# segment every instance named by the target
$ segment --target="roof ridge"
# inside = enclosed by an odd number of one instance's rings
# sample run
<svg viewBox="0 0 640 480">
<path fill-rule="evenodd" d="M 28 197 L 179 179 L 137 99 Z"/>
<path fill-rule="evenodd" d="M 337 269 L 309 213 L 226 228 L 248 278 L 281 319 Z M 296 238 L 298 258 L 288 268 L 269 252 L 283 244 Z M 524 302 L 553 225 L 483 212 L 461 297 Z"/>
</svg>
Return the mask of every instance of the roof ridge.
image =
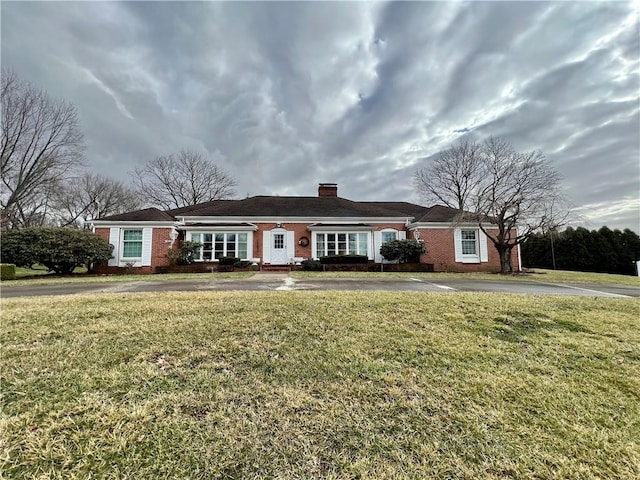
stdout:
<svg viewBox="0 0 640 480">
<path fill-rule="evenodd" d="M 148 207 L 146 208 L 140 209 L 127 212 L 124 212 L 94 219 L 98 221 L 104 220 L 127 221 L 127 217 L 128 218 L 134 217 L 131 221 L 145 221 L 137 218 L 141 213 L 144 218 L 144 212 L 152 212 L 158 214 L 155 216 L 160 216 L 164 220 L 172 220 L 175 218 L 166 212 L 161 210 L 156 207 Z M 158 220 L 157 218 L 152 220 Z"/>
</svg>

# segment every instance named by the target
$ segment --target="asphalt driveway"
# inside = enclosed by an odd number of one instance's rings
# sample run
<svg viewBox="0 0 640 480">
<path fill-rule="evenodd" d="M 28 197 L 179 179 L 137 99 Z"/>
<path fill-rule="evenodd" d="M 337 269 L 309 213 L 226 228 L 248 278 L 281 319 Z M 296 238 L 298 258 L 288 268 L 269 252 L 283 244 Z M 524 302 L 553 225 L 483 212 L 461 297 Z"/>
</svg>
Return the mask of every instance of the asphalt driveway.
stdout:
<svg viewBox="0 0 640 480">
<path fill-rule="evenodd" d="M 552 295 L 615 297 L 621 298 L 640 297 L 640 287 L 613 285 L 560 284 L 531 281 L 502 281 L 455 278 L 432 281 L 415 278 L 400 279 L 396 278 L 341 279 L 331 278 L 294 279 L 286 274 L 260 273 L 250 278 L 231 279 L 201 278 L 196 280 L 138 281 L 118 283 L 77 283 L 50 285 L 37 285 L 2 288 L 0 294 L 1 298 L 56 295 L 168 291 L 229 291 L 234 290 L 257 291 L 336 290 L 404 291 L 427 292 L 489 292 Z"/>
</svg>

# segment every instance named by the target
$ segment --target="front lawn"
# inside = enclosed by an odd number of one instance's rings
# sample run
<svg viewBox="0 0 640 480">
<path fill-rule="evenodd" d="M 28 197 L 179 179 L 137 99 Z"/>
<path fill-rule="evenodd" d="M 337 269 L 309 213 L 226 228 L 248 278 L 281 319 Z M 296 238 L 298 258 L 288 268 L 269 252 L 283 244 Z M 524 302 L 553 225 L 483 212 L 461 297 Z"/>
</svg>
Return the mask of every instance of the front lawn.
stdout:
<svg viewBox="0 0 640 480">
<path fill-rule="evenodd" d="M 49 275 L 50 274 L 49 270 L 45 267 L 40 265 L 37 265 L 32 268 L 16 267 L 16 278 L 19 278 L 35 276 Z"/>
<path fill-rule="evenodd" d="M 476 294 L 426 294 L 383 292 L 242 292 L 164 293 L 114 294 L 2 300 L 2 393 L 0 467 L 7 478 L 173 478 L 177 479 L 262 478 L 636 478 L 640 477 L 640 301 L 617 299 Z"/>
<path fill-rule="evenodd" d="M 100 275 L 76 274 L 69 276 L 61 276 L 49 275 L 36 278 L 10 280 L 2 282 L 2 288 L 8 288 L 17 286 L 66 284 L 71 283 L 105 283 L 142 281 L 146 282 L 161 281 L 186 280 L 238 278 L 247 278 L 253 276 L 255 272 L 250 271 L 248 272 L 224 272 L 202 273 L 184 273 L 162 274 Z"/>
<path fill-rule="evenodd" d="M 537 269 L 528 274 L 522 275 L 502 275 L 490 273 L 428 273 L 414 272 L 410 273 L 394 272 L 315 272 L 295 271 L 290 274 L 293 278 L 303 279 L 316 278 L 354 278 L 358 279 L 377 278 L 417 278 L 429 281 L 435 281 L 439 279 L 466 278 L 482 280 L 535 281 L 549 283 L 604 284 L 614 284 L 640 287 L 640 277 L 582 272 L 558 271 Z M 11 280 L 2 282 L 2 287 L 37 285 L 50 285 L 68 283 L 90 283 L 146 281 L 181 280 L 193 280 L 213 278 L 219 279 L 230 278 L 245 278 L 253 276 L 256 272 L 231 272 L 158 274 L 132 275 L 88 275 L 84 273 L 79 273 L 69 276 L 57 276 L 49 274 L 44 270 L 17 269 L 17 276 L 38 275 L 40 278 L 35 278 Z"/>
<path fill-rule="evenodd" d="M 414 272 L 410 273 L 396 272 L 312 272 L 300 271 L 292 272 L 290 276 L 297 278 L 416 278 L 430 280 L 457 278 L 465 278 L 483 280 L 506 281 L 534 281 L 550 283 L 604 284 L 613 284 L 633 286 L 640 286 L 640 277 L 622 275 L 598 273 L 535 269 L 526 274 L 502 275 L 495 273 L 456 273 L 440 272 L 428 273 Z"/>
</svg>

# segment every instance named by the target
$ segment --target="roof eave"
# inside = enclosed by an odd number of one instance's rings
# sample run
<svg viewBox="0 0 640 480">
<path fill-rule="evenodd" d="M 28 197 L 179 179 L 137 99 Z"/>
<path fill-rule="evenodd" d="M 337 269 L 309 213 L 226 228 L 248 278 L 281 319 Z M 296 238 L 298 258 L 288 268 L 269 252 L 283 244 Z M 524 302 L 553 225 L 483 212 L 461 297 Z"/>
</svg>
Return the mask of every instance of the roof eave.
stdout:
<svg viewBox="0 0 640 480">
<path fill-rule="evenodd" d="M 212 223 L 231 222 L 278 223 L 320 223 L 324 222 L 343 223 L 361 223 L 365 222 L 372 223 L 400 223 L 405 224 L 411 216 L 385 217 L 366 216 L 350 217 L 328 216 L 289 216 L 285 215 L 253 216 L 246 216 L 239 215 L 235 216 L 178 216 L 178 219 L 182 222 Z"/>
<path fill-rule="evenodd" d="M 176 221 L 154 221 L 114 220 L 94 220 L 88 223 L 96 227 L 103 227 L 110 226 L 108 227 L 123 226 L 137 226 L 135 225 L 146 226 L 171 227 L 176 225 Z"/>
</svg>

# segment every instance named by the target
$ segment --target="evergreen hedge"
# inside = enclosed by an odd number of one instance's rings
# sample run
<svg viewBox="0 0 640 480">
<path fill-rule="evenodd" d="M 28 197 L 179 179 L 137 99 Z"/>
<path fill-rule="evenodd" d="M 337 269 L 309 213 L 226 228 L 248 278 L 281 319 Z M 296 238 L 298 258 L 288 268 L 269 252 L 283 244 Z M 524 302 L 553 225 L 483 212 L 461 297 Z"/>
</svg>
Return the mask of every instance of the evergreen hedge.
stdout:
<svg viewBox="0 0 640 480">
<path fill-rule="evenodd" d="M 2 263 L 1 265 L 0 263 L 0 280 L 12 280 L 16 278 L 16 266 L 17 265 L 13 264 Z"/>
<path fill-rule="evenodd" d="M 28 229 L 13 230 L 2 233 L 0 251 L 3 260 L 21 267 L 30 267 L 36 264 L 43 265 L 59 274 L 71 274 L 76 267 L 84 265 L 88 267 L 93 263 L 110 260 L 112 254 L 113 246 L 103 239 L 88 231 L 71 228 L 26 228 Z"/>
</svg>

